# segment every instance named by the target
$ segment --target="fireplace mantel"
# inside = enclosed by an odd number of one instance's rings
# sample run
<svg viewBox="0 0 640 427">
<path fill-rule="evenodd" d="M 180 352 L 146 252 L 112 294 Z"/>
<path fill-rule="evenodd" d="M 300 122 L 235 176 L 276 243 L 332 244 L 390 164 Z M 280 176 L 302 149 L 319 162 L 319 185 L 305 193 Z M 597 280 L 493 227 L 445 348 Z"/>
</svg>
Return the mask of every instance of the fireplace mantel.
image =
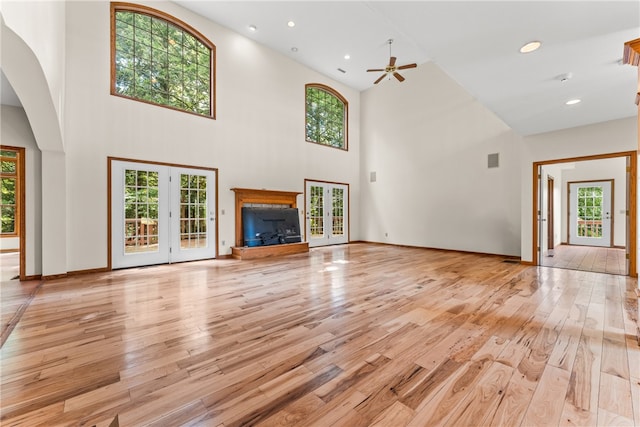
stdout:
<svg viewBox="0 0 640 427">
<path fill-rule="evenodd" d="M 308 252 L 308 242 L 294 243 L 267 246 L 251 247 L 251 248 L 243 246 L 242 219 L 242 207 L 246 204 L 272 204 L 285 205 L 293 208 L 297 208 L 297 196 L 303 193 L 297 192 L 261 189 L 231 188 L 235 193 L 235 247 L 231 248 L 233 257 L 243 259 L 250 259 L 297 253 Z"/>
</svg>

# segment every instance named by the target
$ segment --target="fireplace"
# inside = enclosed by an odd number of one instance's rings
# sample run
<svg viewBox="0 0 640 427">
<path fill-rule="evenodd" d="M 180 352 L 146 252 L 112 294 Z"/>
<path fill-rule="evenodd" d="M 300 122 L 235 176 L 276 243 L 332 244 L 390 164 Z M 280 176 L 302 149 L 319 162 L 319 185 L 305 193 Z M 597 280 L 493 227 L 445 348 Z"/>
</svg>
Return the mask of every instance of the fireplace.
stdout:
<svg viewBox="0 0 640 427">
<path fill-rule="evenodd" d="M 279 255 L 308 252 L 308 243 L 302 241 L 297 203 L 297 196 L 303 193 L 273 190 L 236 188 L 231 188 L 235 193 L 235 245 L 232 249 L 232 257 L 243 259 L 260 258 Z M 251 224 L 243 224 L 246 220 L 254 222 Z"/>
<path fill-rule="evenodd" d="M 297 243 L 301 242 L 300 226 L 298 208 L 270 206 L 265 207 L 247 206 L 245 205 L 242 209 L 243 246 L 254 247 L 290 243 Z"/>
</svg>

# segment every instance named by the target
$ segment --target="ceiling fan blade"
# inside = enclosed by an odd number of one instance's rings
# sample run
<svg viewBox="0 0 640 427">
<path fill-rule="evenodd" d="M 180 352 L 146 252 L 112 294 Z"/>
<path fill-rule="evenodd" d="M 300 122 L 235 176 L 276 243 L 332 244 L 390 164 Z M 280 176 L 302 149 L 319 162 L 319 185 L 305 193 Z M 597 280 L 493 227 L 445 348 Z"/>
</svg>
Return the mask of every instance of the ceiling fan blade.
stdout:
<svg viewBox="0 0 640 427">
<path fill-rule="evenodd" d="M 386 70 L 384 69 L 368 69 L 365 71 L 370 72 L 382 72 Z"/>
<path fill-rule="evenodd" d="M 387 73 L 383 74 L 374 82 L 374 84 L 378 84 L 386 75 L 386 74 Z"/>
<path fill-rule="evenodd" d="M 406 79 L 403 76 L 396 72 L 393 73 L 393 74 L 395 78 L 401 82 L 402 82 Z"/>
<path fill-rule="evenodd" d="M 397 67 L 397 70 L 400 70 L 412 68 L 416 68 L 417 66 L 416 62 L 411 64 L 408 64 Z"/>
<path fill-rule="evenodd" d="M 397 58 L 395 57 L 390 57 L 390 59 L 389 66 L 392 67 L 394 66 Z"/>
</svg>

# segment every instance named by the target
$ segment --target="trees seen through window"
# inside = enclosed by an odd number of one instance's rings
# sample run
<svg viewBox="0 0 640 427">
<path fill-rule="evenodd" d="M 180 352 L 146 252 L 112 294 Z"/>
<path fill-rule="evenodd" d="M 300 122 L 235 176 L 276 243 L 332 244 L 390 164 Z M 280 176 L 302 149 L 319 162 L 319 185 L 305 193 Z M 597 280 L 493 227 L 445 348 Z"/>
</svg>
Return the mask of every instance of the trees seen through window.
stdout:
<svg viewBox="0 0 640 427">
<path fill-rule="evenodd" d="M 112 48 L 112 94 L 144 101 L 204 116 L 214 117 L 214 65 L 215 46 L 193 29 L 175 18 L 158 11 L 141 6 L 115 2 L 112 6 L 112 28 L 114 44 Z"/>
<path fill-rule="evenodd" d="M 347 127 L 348 105 L 346 99 L 334 90 L 326 86 L 318 84 L 306 84 L 306 140 L 312 142 L 346 150 L 347 148 Z"/>
</svg>

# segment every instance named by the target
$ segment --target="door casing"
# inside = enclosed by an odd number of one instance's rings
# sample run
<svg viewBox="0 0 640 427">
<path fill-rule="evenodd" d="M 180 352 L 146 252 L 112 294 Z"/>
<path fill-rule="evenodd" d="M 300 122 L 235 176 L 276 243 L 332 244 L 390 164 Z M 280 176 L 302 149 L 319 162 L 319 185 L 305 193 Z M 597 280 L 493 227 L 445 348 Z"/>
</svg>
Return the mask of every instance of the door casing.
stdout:
<svg viewBox="0 0 640 427">
<path fill-rule="evenodd" d="M 134 159 L 115 157 L 107 157 L 107 180 L 108 184 L 107 197 L 107 213 L 108 217 L 107 226 L 107 270 L 113 270 L 113 255 L 112 251 L 113 245 L 113 226 L 114 228 L 112 213 L 113 204 L 112 201 L 112 163 L 115 161 L 124 162 L 139 163 L 145 165 L 155 165 L 176 168 L 181 168 L 193 170 L 201 170 L 214 172 L 213 194 L 214 212 L 215 212 L 213 224 L 212 223 L 214 237 L 213 242 L 215 255 L 219 254 L 218 236 L 219 234 L 217 217 L 218 201 L 218 172 L 217 168 L 203 167 L 161 162 L 146 161 Z"/>
<path fill-rule="evenodd" d="M 538 161 L 532 163 L 533 180 L 532 205 L 532 265 L 539 265 L 539 228 L 538 213 L 540 208 L 539 201 L 540 187 L 539 182 L 539 170 L 543 165 L 612 158 L 621 157 L 626 157 L 628 162 L 627 171 L 627 191 L 628 195 L 627 210 L 628 232 L 626 242 L 626 251 L 628 259 L 628 265 L 627 274 L 631 277 L 638 277 L 637 265 L 637 176 L 638 151 L 629 151 L 627 152 L 611 153 L 598 155 Z"/>
<path fill-rule="evenodd" d="M 310 247 L 315 246 L 321 246 L 346 243 L 350 242 L 350 219 L 349 214 L 350 210 L 349 201 L 349 184 L 343 183 L 305 179 L 305 222 L 304 227 L 306 240 Z M 343 208 L 345 212 L 343 217 L 345 233 L 339 236 L 334 236 L 330 230 L 332 225 L 332 221 L 326 222 L 327 218 L 333 219 L 332 215 L 327 208 L 327 204 L 325 204 L 325 216 L 324 214 L 325 223 L 324 232 L 322 240 L 318 239 L 312 239 L 310 233 L 310 211 L 309 191 L 311 186 L 320 186 L 326 191 L 332 191 L 333 188 L 340 188 L 344 189 L 345 193 L 343 204 Z M 332 199 L 326 198 L 325 194 L 325 201 L 331 202 Z"/>
<path fill-rule="evenodd" d="M 608 231 L 609 235 L 604 245 L 596 244 L 593 246 L 613 247 L 614 229 L 614 216 L 613 209 L 615 205 L 614 200 L 614 180 L 597 180 L 576 182 L 576 181 L 567 182 L 567 205 L 568 209 L 567 216 L 567 240 L 569 245 L 588 245 L 581 241 L 577 240 L 575 236 L 572 236 L 573 225 L 572 218 L 575 213 L 572 208 L 575 195 L 572 195 L 571 189 L 572 185 L 595 183 L 609 183 L 609 189 L 608 200 L 609 210 L 607 213 L 610 217 L 609 227 Z"/>
</svg>

